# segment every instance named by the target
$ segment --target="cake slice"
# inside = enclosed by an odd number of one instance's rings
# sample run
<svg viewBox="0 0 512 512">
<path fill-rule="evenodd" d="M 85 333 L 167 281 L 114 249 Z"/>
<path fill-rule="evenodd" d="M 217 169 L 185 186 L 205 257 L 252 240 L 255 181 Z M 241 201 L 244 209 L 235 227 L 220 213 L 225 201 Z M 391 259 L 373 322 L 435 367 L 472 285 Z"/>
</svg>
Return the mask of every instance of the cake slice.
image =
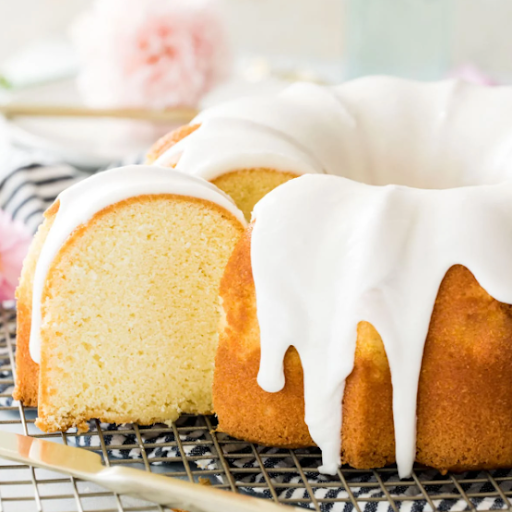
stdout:
<svg viewBox="0 0 512 512">
<path fill-rule="evenodd" d="M 39 407 L 38 426 L 45 431 L 65 430 L 70 427 L 87 428 L 87 420 L 94 418 L 113 423 L 135 422 L 141 424 L 173 421 L 182 413 L 208 413 L 212 411 L 211 392 L 219 315 L 218 286 L 226 263 L 244 227 L 243 215 L 222 192 L 203 180 L 159 167 L 132 166 L 102 173 L 65 191 L 48 211 L 27 259 L 18 291 L 18 370 L 15 398 Z"/>
</svg>

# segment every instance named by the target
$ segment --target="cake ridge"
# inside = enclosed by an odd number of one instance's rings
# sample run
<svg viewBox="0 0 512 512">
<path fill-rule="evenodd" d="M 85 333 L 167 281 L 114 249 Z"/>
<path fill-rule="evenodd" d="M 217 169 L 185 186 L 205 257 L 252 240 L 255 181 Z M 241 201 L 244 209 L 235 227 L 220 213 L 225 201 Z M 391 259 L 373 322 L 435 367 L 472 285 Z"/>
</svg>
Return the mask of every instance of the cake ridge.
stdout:
<svg viewBox="0 0 512 512">
<path fill-rule="evenodd" d="M 333 173 L 340 157 L 339 148 L 336 142 L 336 133 L 345 125 L 353 126 L 353 119 L 337 96 L 330 89 L 313 84 L 297 83 L 287 88 L 278 95 L 269 97 L 243 98 L 212 107 L 197 116 L 191 123 L 199 126 L 195 133 L 183 139 L 160 156 L 156 163 L 162 165 L 179 162 L 179 167 L 185 172 L 199 175 L 207 179 L 212 179 L 223 173 L 243 168 L 264 167 L 301 174 L 308 173 Z M 225 130 L 230 139 L 224 148 L 221 144 L 213 147 L 206 146 L 208 140 L 218 137 L 219 130 Z M 224 166 L 212 165 L 212 161 L 223 159 L 227 153 L 234 153 L 240 157 Z M 272 148 L 271 139 L 284 139 L 289 148 Z M 205 166 L 200 166 L 197 161 L 197 155 L 209 155 Z M 274 158 L 261 162 L 262 154 L 274 151 Z M 307 168 L 302 161 L 305 154 L 311 162 Z M 276 157 L 287 155 L 287 161 L 283 162 Z"/>
<path fill-rule="evenodd" d="M 183 172 L 210 180 L 228 172 L 248 168 L 268 168 L 284 171 L 292 169 L 295 174 L 316 173 L 323 173 L 324 171 L 316 155 L 305 147 L 299 144 L 292 138 L 284 136 L 279 132 L 249 120 L 218 117 L 205 120 L 198 130 L 176 144 L 161 155 L 156 161 L 156 165 L 174 165 Z"/>
<path fill-rule="evenodd" d="M 445 80 L 431 84 L 381 76 L 361 78 L 338 86 L 328 87 L 304 83 L 297 83 L 272 96 L 240 98 L 205 110 L 191 122 L 199 128 L 162 153 L 157 160 L 158 165 L 177 164 L 183 172 L 212 179 L 235 170 L 262 167 L 299 174 L 312 173 L 334 174 L 367 183 L 380 185 L 394 183 L 422 188 L 448 188 L 465 184 L 496 183 L 512 175 L 508 155 L 511 143 L 506 120 L 495 121 L 503 109 L 512 108 L 511 96 L 506 88 L 487 89 L 455 80 Z M 272 138 L 276 139 L 276 131 L 295 142 L 295 147 L 284 150 L 288 158 L 283 162 L 281 151 L 272 146 Z M 235 123 L 242 120 L 258 124 L 268 136 L 258 138 L 251 129 Z M 304 151 L 321 165 L 304 165 Z M 476 121 L 485 124 L 485 130 L 475 131 Z M 403 158 L 397 158 L 399 150 L 404 153 Z M 492 152 L 495 159 L 486 158 Z M 223 127 L 222 122 L 234 125 Z M 217 144 L 207 144 L 215 139 Z"/>
</svg>

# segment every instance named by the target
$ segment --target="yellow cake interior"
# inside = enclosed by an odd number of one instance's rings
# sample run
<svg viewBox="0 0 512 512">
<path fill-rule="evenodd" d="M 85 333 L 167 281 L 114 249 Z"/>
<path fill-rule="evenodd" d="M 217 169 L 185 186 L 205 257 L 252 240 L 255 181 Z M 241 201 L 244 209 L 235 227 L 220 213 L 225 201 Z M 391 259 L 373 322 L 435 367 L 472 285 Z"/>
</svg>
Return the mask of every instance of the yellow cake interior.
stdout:
<svg viewBox="0 0 512 512">
<path fill-rule="evenodd" d="M 247 221 L 250 221 L 252 212 L 257 202 L 276 187 L 296 177 L 293 173 L 282 172 L 266 169 L 247 169 L 224 174 L 217 178 L 211 182 L 231 197 L 237 206 L 244 214 Z"/>
<path fill-rule="evenodd" d="M 119 423 L 130 421 L 142 424 L 175 420 L 181 412 L 206 413 L 213 411 L 211 392 L 219 310 L 218 285 L 226 263 L 242 229 L 240 223 L 220 207 L 201 200 L 168 195 L 138 197 L 115 204 L 95 215 L 91 221 L 74 232 L 59 253 L 50 270 L 42 302 L 43 315 L 38 424 L 43 430 L 52 431 L 76 425 L 84 429 L 86 419 L 94 418 Z"/>
</svg>

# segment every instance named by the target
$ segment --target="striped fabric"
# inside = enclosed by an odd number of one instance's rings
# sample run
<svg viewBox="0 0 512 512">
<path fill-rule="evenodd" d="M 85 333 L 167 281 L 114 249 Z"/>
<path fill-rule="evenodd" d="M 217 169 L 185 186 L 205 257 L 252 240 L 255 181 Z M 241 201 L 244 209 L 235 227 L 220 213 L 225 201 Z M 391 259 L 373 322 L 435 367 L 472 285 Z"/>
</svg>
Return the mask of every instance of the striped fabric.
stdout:
<svg viewBox="0 0 512 512">
<path fill-rule="evenodd" d="M 27 225 L 31 232 L 35 232 L 42 220 L 44 211 L 50 206 L 61 191 L 86 177 L 92 172 L 97 172 L 104 169 L 86 171 L 78 169 L 68 164 L 59 162 L 40 151 L 21 150 L 12 147 L 4 148 L 0 145 L 0 188 L 0 208 L 9 213 L 15 220 L 19 220 Z M 140 163 L 144 157 L 140 156 L 135 160 L 130 158 L 125 161 L 112 163 L 108 168 L 135 163 Z M 0 130 L 0 138 L 2 134 Z"/>
<path fill-rule="evenodd" d="M 50 206 L 60 192 L 77 181 L 82 179 L 87 175 L 71 166 L 63 164 L 44 165 L 40 163 L 33 162 L 17 167 L 0 170 L 0 207 L 10 214 L 14 219 L 19 220 L 26 224 L 33 233 L 42 220 L 43 212 Z"/>
</svg>

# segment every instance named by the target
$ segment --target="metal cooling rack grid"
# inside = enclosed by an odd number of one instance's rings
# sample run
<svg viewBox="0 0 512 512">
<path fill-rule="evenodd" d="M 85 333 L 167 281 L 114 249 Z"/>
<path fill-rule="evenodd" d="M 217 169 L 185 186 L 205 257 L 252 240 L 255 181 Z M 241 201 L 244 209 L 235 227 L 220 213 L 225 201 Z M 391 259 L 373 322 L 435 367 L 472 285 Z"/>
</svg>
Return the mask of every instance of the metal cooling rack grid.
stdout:
<svg viewBox="0 0 512 512">
<path fill-rule="evenodd" d="M 433 470 L 417 468 L 410 480 L 399 480 L 395 467 L 366 472 L 343 467 L 334 478 L 318 475 L 319 453 L 317 449 L 291 450 L 265 448 L 233 439 L 215 432 L 215 418 L 185 416 L 171 427 L 157 425 L 150 427 L 126 426 L 120 430 L 95 422 L 88 433 L 43 434 L 34 425 L 36 411 L 9 400 L 13 382 L 15 339 L 15 311 L 2 309 L 0 313 L 0 420 L 0 428 L 98 451 L 107 465 L 122 464 L 236 492 L 256 495 L 284 504 L 298 506 L 317 511 L 372 512 L 408 510 L 412 512 L 460 510 L 512 510 L 512 472 L 508 470 L 466 473 L 462 475 L 443 475 Z M 169 509 L 127 497 L 113 494 L 97 486 L 55 473 L 0 460 L 0 512 L 43 511 L 47 512 L 92 511 L 100 512 L 163 511 Z"/>
</svg>

